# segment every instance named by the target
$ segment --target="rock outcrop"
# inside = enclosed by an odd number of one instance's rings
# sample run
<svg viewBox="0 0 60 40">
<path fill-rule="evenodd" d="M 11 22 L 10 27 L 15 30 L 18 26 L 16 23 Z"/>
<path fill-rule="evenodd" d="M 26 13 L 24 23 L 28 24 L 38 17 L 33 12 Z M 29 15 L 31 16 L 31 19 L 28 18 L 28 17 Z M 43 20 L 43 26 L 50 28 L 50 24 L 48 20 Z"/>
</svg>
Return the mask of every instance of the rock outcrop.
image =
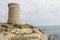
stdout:
<svg viewBox="0 0 60 40">
<path fill-rule="evenodd" d="M 0 40 L 48 40 L 48 36 L 44 33 L 43 34 L 42 30 L 39 29 L 41 28 L 35 27 L 32 26 L 31 28 L 31 25 L 26 24 L 28 25 L 24 24 L 22 25 L 21 23 L 20 25 L 14 24 L 8 24 L 4 23 L 6 24 L 0 23 Z"/>
</svg>

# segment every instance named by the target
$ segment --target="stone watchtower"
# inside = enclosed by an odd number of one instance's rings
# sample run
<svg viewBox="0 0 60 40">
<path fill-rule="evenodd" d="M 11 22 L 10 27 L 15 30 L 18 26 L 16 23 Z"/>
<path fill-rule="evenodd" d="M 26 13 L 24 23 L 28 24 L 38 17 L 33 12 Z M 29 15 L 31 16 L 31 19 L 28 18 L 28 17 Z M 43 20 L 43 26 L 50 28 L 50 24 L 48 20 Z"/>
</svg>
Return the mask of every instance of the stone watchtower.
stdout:
<svg viewBox="0 0 60 40">
<path fill-rule="evenodd" d="M 20 6 L 18 4 L 14 3 L 9 3 L 8 5 L 9 9 L 8 18 L 8 22 L 7 23 L 19 24 L 21 24 L 20 15 Z"/>
</svg>

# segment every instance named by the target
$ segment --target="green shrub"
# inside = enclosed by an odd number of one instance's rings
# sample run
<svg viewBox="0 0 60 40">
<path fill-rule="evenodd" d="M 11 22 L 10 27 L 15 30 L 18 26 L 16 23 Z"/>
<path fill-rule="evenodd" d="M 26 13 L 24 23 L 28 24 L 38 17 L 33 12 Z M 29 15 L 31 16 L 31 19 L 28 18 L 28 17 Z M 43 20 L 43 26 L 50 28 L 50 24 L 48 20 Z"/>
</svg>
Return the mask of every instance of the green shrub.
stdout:
<svg viewBox="0 0 60 40">
<path fill-rule="evenodd" d="M 13 25 L 12 23 L 8 23 L 6 24 Z"/>
<path fill-rule="evenodd" d="M 32 32 L 33 33 L 35 33 L 34 29 Z"/>
<path fill-rule="evenodd" d="M 48 38 L 48 40 L 55 40 L 57 37 L 57 35 L 49 35 Z"/>
<path fill-rule="evenodd" d="M 17 28 L 21 28 L 22 27 L 16 24 L 14 24 L 13 27 Z"/>
<path fill-rule="evenodd" d="M 3 27 L 8 28 L 8 26 L 4 25 L 0 25 Z"/>
<path fill-rule="evenodd" d="M 33 29 L 33 26 L 32 25 L 29 27 Z"/>
</svg>

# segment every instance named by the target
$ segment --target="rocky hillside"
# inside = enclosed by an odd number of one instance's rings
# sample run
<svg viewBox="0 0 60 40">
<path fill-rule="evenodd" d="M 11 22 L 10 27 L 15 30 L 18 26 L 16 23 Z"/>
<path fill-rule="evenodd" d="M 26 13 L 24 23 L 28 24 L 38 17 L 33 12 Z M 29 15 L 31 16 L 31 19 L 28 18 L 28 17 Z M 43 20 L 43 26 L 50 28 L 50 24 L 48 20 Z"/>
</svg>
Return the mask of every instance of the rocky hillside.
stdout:
<svg viewBox="0 0 60 40">
<path fill-rule="evenodd" d="M 33 25 L 25 24 L 20 24 L 20 25 L 8 23 L 0 23 L 0 40 L 48 40 L 48 36 L 43 32 L 42 31 L 40 28 L 32 26 Z"/>
</svg>

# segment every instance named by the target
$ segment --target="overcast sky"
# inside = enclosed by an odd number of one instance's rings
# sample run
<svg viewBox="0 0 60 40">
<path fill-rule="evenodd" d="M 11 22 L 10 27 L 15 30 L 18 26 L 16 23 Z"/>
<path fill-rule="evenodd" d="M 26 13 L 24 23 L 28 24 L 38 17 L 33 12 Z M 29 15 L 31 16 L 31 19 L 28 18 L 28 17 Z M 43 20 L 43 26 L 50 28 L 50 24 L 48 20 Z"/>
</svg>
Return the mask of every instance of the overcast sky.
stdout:
<svg viewBox="0 0 60 40">
<path fill-rule="evenodd" d="M 7 22 L 8 16 L 8 3 L 13 3 L 11 2 L 20 4 L 20 8 L 21 10 L 20 14 L 21 14 L 22 23 L 26 23 L 34 25 L 41 26 L 54 25 L 60 25 L 60 0 L 0 0 L 0 22 Z"/>
</svg>

